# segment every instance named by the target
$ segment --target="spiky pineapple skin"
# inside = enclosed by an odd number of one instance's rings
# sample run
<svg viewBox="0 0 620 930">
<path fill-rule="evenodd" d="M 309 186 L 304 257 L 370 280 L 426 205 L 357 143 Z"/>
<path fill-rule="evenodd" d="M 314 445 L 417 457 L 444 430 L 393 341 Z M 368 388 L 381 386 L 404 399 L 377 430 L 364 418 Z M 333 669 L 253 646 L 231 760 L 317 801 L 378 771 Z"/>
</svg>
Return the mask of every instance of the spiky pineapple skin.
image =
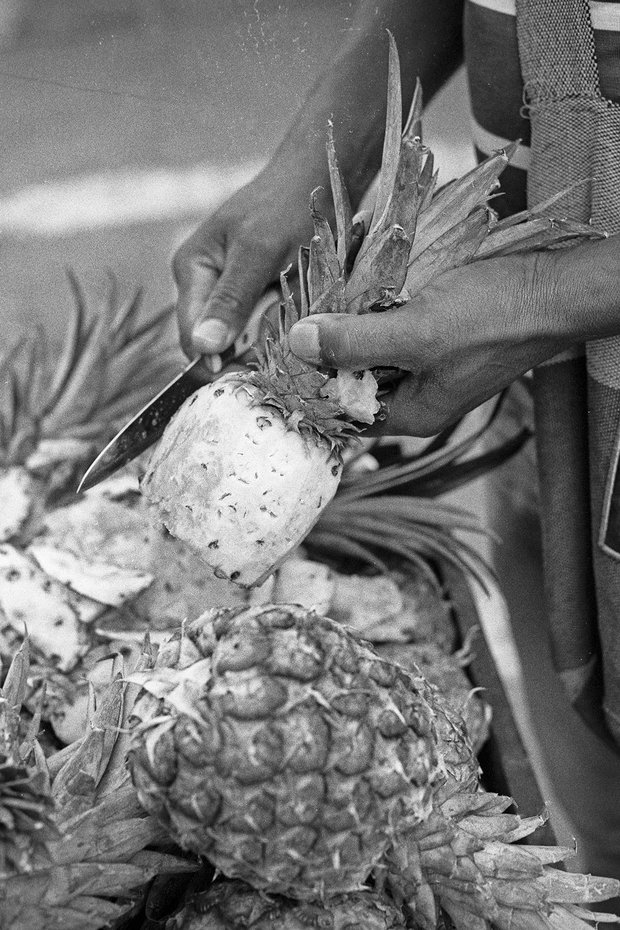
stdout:
<svg viewBox="0 0 620 930">
<path fill-rule="evenodd" d="M 161 826 L 141 808 L 126 768 L 123 729 L 132 689 L 124 682 L 119 668 L 102 696 L 83 737 L 58 756 L 45 757 L 37 738 L 40 709 L 30 721 L 21 714 L 30 671 L 29 642 L 26 638 L 13 660 L 0 690 L 0 930 L 98 930 L 127 915 L 149 881 L 159 872 L 192 871 L 195 865 L 177 856 L 158 852 L 154 847 L 167 842 Z"/>
<path fill-rule="evenodd" d="M 401 910 L 392 903 L 369 890 L 339 896 L 326 903 L 300 903 L 289 899 L 261 894 L 240 880 L 218 882 L 204 893 L 196 895 L 168 925 L 167 930 L 318 930 L 353 930 L 358 927 L 367 930 L 405 930 L 406 924 Z"/>
<path fill-rule="evenodd" d="M 181 845 L 205 855 L 227 875 L 304 901 L 358 889 L 391 845 L 402 822 L 420 822 L 429 815 L 433 784 L 439 770 L 431 709 L 406 671 L 381 659 L 334 622 L 297 606 L 268 606 L 212 611 L 190 624 L 162 652 L 154 676 L 134 707 L 134 734 L 129 755 L 130 769 L 142 804 L 159 818 Z"/>
<path fill-rule="evenodd" d="M 261 390 L 239 374 L 231 373 L 195 392 L 176 413 L 154 452 L 140 487 L 171 533 L 189 545 L 219 575 L 246 587 L 261 583 L 291 550 L 301 542 L 335 494 L 343 467 L 327 441 L 301 434 L 275 409 L 262 403 Z"/>
</svg>

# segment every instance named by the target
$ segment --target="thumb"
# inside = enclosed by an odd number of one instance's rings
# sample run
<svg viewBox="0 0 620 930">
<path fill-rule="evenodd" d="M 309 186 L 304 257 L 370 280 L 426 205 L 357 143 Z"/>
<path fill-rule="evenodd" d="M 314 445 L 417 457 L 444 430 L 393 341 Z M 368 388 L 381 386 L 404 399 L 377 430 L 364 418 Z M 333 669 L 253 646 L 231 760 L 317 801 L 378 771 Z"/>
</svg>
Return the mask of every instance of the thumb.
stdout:
<svg viewBox="0 0 620 930">
<path fill-rule="evenodd" d="M 302 359 L 329 367 L 358 370 L 381 366 L 395 366 L 411 369 L 416 343 L 414 327 L 415 317 L 412 306 L 408 304 L 401 308 L 383 313 L 370 313 L 362 315 L 338 314 L 314 314 L 296 323 L 290 330 L 289 339 L 291 350 Z"/>
<path fill-rule="evenodd" d="M 177 309 L 182 345 L 188 355 L 219 353 L 231 345 L 249 318 L 256 303 L 273 278 L 268 262 L 253 260 L 252 254 L 233 244 L 226 255 L 221 273 L 214 267 L 204 263 L 198 254 L 190 264 L 183 288 L 179 287 Z"/>
</svg>

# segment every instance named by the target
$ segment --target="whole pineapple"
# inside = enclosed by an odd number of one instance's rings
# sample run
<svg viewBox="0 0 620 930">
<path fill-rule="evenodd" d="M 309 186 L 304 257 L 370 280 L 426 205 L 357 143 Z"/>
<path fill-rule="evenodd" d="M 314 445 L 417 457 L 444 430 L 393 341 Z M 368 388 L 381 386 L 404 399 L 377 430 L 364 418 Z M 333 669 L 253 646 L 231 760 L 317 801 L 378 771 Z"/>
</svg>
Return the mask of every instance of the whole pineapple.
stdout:
<svg viewBox="0 0 620 930">
<path fill-rule="evenodd" d="M 28 763 L 34 751 L 33 733 L 39 727 L 36 718 L 27 725 L 21 714 L 21 705 L 25 693 L 28 664 L 28 642 L 26 641 L 11 664 L 0 692 L 0 877 L 12 871 L 30 869 L 35 856 L 44 849 L 46 841 L 56 835 L 51 813 L 53 805 L 48 789 L 48 780 L 45 774 Z"/>
<path fill-rule="evenodd" d="M 383 659 L 339 624 L 296 605 L 213 610 L 186 626 L 162 650 L 154 669 L 141 675 L 145 687 L 133 708 L 134 729 L 128 761 L 140 800 L 182 846 L 208 857 L 226 876 L 243 879 L 255 888 L 305 901 L 320 901 L 361 889 L 370 876 L 407 907 L 422 930 L 436 928 L 440 908 L 447 912 L 458 930 L 583 927 L 596 918 L 580 905 L 617 895 L 619 882 L 563 873 L 548 866 L 570 854 L 566 849 L 509 845 L 532 832 L 543 820 L 506 813 L 513 800 L 479 790 L 477 764 L 459 715 L 442 702 L 430 684 L 404 668 Z"/>
<path fill-rule="evenodd" d="M 566 240 L 598 236 L 593 228 L 526 213 L 498 223 L 487 203 L 515 148 L 497 153 L 466 175 L 437 192 L 432 153 L 420 141 L 421 94 L 416 92 L 409 118 L 403 129 L 399 62 L 394 40 L 390 35 L 387 118 L 382 163 L 373 210 L 353 216 L 330 136 L 328 143 L 328 160 L 336 222 L 335 234 L 312 196 L 311 207 L 315 231 L 309 249 L 301 249 L 299 258 L 300 306 L 296 305 L 283 273 L 279 332 L 266 339 L 256 370 L 231 373 L 193 394 L 177 412 L 154 452 L 141 488 L 171 533 L 187 542 L 217 574 L 246 587 L 261 584 L 286 555 L 300 543 L 334 495 L 342 474 L 341 454 L 353 435 L 382 415 L 380 383 L 384 375 L 394 382 L 399 372 L 327 370 L 302 361 L 291 352 L 288 334 L 294 322 L 310 314 L 385 312 L 406 302 L 442 272 L 484 257 L 542 247 Z"/>
<path fill-rule="evenodd" d="M 122 664 L 117 662 L 110 684 L 92 713 L 90 725 L 80 741 L 46 758 L 37 740 L 38 714 L 29 721 L 22 710 L 29 670 L 27 639 L 12 663 L 0 695 L 0 811 L 0 930 L 98 930 L 130 911 L 146 883 L 158 873 L 193 870 L 193 862 L 149 848 L 166 842 L 166 835 L 152 817 L 144 815 L 126 769 L 124 726 L 135 686 L 126 684 Z"/>
</svg>

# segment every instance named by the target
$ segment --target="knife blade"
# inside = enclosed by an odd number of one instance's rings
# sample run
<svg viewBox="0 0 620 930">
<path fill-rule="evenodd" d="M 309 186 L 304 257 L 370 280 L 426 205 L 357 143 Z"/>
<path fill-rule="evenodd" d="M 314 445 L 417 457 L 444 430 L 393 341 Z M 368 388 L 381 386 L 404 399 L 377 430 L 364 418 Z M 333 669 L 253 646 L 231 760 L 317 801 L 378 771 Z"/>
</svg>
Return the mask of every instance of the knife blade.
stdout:
<svg viewBox="0 0 620 930">
<path fill-rule="evenodd" d="M 205 357 L 197 356 L 122 427 L 91 463 L 82 477 L 76 493 L 90 489 L 130 462 L 156 442 L 160 438 L 171 418 L 187 398 L 205 383 L 198 373 L 198 365 Z M 215 375 L 232 362 L 245 354 L 257 340 L 264 316 L 280 299 L 279 293 L 272 288 L 264 294 L 255 307 L 247 324 L 233 344 L 220 355 L 209 356 L 209 363 Z"/>
</svg>

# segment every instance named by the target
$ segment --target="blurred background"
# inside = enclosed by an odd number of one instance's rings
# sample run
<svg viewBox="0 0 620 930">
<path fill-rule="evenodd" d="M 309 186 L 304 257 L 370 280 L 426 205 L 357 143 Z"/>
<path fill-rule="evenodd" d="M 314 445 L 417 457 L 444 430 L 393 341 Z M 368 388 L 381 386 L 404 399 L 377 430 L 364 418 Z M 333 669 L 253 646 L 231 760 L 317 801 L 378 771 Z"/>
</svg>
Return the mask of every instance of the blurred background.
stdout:
<svg viewBox="0 0 620 930">
<path fill-rule="evenodd" d="M 146 307 L 156 309 L 174 297 L 169 261 L 174 248 L 208 211 L 256 172 L 274 149 L 315 78 L 334 55 L 352 26 L 357 0 L 20 0 L 0 0 L 0 121 L 4 144 L 0 153 L 0 312 L 5 338 L 11 338 L 25 322 L 42 321 L 51 335 L 61 332 L 71 299 L 64 268 L 73 268 L 93 301 L 106 288 L 106 268 L 116 275 L 123 290 L 144 286 Z M 426 138 L 436 149 L 444 182 L 472 163 L 465 84 L 461 73 L 432 105 L 426 120 Z"/>
</svg>

